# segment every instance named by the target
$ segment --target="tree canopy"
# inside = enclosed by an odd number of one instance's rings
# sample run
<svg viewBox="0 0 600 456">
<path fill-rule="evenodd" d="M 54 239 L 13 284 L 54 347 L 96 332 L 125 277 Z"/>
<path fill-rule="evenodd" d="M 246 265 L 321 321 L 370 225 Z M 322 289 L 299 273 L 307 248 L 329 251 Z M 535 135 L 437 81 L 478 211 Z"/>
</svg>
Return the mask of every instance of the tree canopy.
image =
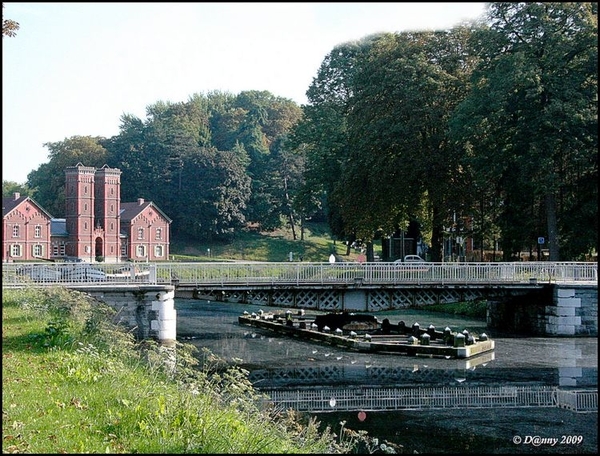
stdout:
<svg viewBox="0 0 600 456">
<path fill-rule="evenodd" d="M 597 180 L 597 3 L 488 3 L 484 20 L 444 30 L 376 34 L 337 45 L 326 55 L 306 93 L 309 102 L 304 107 L 266 91 L 245 91 L 235 95 L 218 91 L 194 95 L 180 104 L 160 101 L 148 106 L 145 119 L 123 114 L 119 134 L 110 138 L 78 136 L 47 144 L 50 160 L 28 175 L 27 190 L 55 216 L 64 212 L 64 168 L 78 163 L 122 169 L 122 198 L 125 202 L 141 197 L 156 202 L 173 220 L 173 235 L 201 240 L 232 240 L 238 230 L 251 226 L 270 231 L 287 223 L 296 238 L 296 226 L 309 218 L 327 220 L 333 237 L 349 242 L 388 239 L 403 233 L 430 246 L 429 257 L 433 260 L 485 260 L 485 251 L 500 249 L 506 259 L 515 259 L 520 252 L 535 249 L 538 238 L 545 238 L 550 260 L 581 259 L 597 252 Z M 464 238 L 470 239 L 470 258 L 465 258 Z M 3 193 L 16 187 L 4 182 Z"/>
</svg>

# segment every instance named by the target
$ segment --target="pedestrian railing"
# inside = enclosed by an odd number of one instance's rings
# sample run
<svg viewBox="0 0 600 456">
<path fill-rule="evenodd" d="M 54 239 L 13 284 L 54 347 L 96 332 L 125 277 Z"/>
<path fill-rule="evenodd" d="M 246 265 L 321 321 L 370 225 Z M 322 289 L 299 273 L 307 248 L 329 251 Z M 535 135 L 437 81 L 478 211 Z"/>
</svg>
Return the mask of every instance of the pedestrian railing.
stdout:
<svg viewBox="0 0 600 456">
<path fill-rule="evenodd" d="M 591 262 L 514 262 L 492 263 L 394 263 L 384 262 L 362 263 L 347 262 L 327 263 L 293 262 L 244 262 L 126 263 L 115 264 L 99 263 L 2 263 L 2 286 L 18 286 L 28 282 L 43 285 L 89 283 L 106 283 L 123 284 L 146 283 L 152 284 L 163 283 L 194 285 L 267 285 L 274 284 L 297 285 L 330 285 L 341 284 L 363 286 L 414 284 L 467 284 L 563 283 L 567 282 L 598 284 L 597 263 Z"/>
<path fill-rule="evenodd" d="M 386 388 L 307 388 L 292 390 L 260 390 L 266 397 L 265 401 L 283 409 L 292 409 L 305 412 L 361 411 L 445 409 L 460 408 L 560 407 L 579 412 L 598 410 L 598 391 L 563 391 L 551 386 L 478 386 L 470 387 L 465 385 L 454 387 Z"/>
</svg>

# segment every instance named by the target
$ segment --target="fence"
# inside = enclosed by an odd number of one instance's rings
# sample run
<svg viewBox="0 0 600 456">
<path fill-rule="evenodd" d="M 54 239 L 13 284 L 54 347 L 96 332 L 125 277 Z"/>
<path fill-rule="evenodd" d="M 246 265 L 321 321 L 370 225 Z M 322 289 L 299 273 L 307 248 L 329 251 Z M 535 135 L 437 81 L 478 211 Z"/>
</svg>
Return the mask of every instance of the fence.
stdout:
<svg viewBox="0 0 600 456">
<path fill-rule="evenodd" d="M 359 263 L 346 262 L 332 263 L 286 262 L 281 263 L 263 262 L 199 262 L 195 263 L 128 263 L 124 264 L 86 263 L 3 263 L 2 272 L 3 286 L 13 286 L 33 282 L 44 285 L 100 282 L 109 283 L 179 283 L 189 285 L 226 285 L 233 284 L 246 285 L 273 284 L 296 285 L 321 285 L 344 284 L 367 285 L 434 284 L 499 284 L 522 283 L 563 283 L 567 282 L 597 284 L 597 262 L 531 262 L 487 263 Z"/>
<path fill-rule="evenodd" d="M 364 410 L 366 411 L 439 409 L 458 408 L 548 407 L 560 407 L 579 412 L 584 411 L 597 411 L 598 391 L 562 391 L 555 387 L 545 386 L 483 386 L 463 387 L 396 388 L 348 388 L 280 390 L 262 390 L 269 397 L 268 401 L 283 409 L 291 408 L 298 411 L 321 412 Z"/>
</svg>

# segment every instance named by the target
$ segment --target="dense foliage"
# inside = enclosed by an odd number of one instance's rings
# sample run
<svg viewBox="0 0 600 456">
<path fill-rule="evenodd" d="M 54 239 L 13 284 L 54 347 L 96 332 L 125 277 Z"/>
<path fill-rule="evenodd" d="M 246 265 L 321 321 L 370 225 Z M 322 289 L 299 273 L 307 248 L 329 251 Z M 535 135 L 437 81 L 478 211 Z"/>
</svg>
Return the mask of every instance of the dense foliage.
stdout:
<svg viewBox="0 0 600 456">
<path fill-rule="evenodd" d="M 64 167 L 80 162 L 89 166 L 107 165 L 122 169 L 122 199 L 129 202 L 141 197 L 154 202 L 173 219 L 172 236 L 203 241 L 231 241 L 240 229 L 251 226 L 270 231 L 287 224 L 296 236 L 305 219 L 327 220 L 334 239 L 367 244 L 367 259 L 373 260 L 373 241 L 404 233 L 431 246 L 429 259 L 459 258 L 465 251 L 464 238 L 473 239 L 471 259 L 484 259 L 484 251 L 501 249 L 505 260 L 515 259 L 521 251 L 534 251 L 543 237 L 551 260 L 581 260 L 597 253 L 598 214 L 597 113 L 597 3 L 500 2 L 488 4 L 485 19 L 448 30 L 374 35 L 336 46 L 325 58 L 307 91 L 308 105 L 299 107 L 292 101 L 261 92 L 194 94 L 186 103 L 157 103 L 148 107 L 146 120 L 124 114 L 119 135 L 111 138 L 75 137 L 47 144 L 50 161 L 29 174 L 25 190 L 56 217 L 64 212 Z M 18 187 L 16 183 L 3 182 L 3 194 Z"/>
<path fill-rule="evenodd" d="M 539 237 L 546 238 L 551 260 L 583 259 L 597 251 L 597 3 L 489 3 L 485 23 L 465 25 L 446 31 L 384 34 L 337 46 L 325 59 L 307 93 L 310 103 L 294 137 L 308 152 L 306 187 L 301 192 L 304 201 L 318 201 L 325 196 L 333 233 L 352 240 L 357 237 L 367 241 L 417 227 L 417 233 L 431 245 L 431 257 L 434 261 L 465 250 L 461 242 L 466 237 L 474 239 L 473 250 L 496 249 L 499 240 L 506 260 L 514 259 L 519 252 L 535 249 Z"/>
</svg>

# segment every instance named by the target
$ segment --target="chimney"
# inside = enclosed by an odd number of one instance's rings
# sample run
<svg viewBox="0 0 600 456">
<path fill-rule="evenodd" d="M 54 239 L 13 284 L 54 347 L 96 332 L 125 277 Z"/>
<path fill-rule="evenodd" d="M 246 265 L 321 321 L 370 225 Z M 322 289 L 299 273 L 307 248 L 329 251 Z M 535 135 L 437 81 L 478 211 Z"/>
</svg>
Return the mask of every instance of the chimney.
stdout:
<svg viewBox="0 0 600 456">
<path fill-rule="evenodd" d="M 14 199 L 15 201 L 19 199 L 21 195 L 20 194 L 19 192 L 14 192 Z"/>
<path fill-rule="evenodd" d="M 143 205 L 144 203 L 144 199 L 142 198 L 138 198 L 138 205 Z"/>
</svg>

